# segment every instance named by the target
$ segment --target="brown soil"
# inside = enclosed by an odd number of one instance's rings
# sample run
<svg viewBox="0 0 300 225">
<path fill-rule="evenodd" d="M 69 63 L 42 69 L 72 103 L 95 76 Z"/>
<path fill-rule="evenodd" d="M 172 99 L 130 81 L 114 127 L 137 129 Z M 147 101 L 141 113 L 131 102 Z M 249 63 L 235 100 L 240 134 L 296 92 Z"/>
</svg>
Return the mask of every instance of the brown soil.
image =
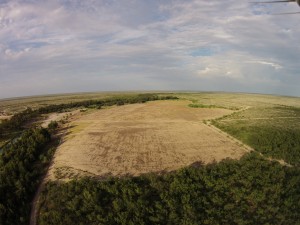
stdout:
<svg viewBox="0 0 300 225">
<path fill-rule="evenodd" d="M 81 111 L 77 109 L 78 110 L 74 110 L 70 112 L 56 113 L 51 113 L 46 115 L 46 118 L 41 121 L 37 121 L 40 122 L 42 122 L 41 126 L 44 127 L 48 127 L 48 125 L 49 125 L 51 121 L 58 121 L 56 122 L 63 120 L 65 120 L 76 114 L 77 114 Z"/>
<path fill-rule="evenodd" d="M 110 175 L 117 176 L 132 175 L 136 176 L 144 173 L 153 172 L 171 171 L 200 161 L 204 163 L 219 161 L 228 157 L 238 159 L 249 150 L 224 135 L 204 124 L 203 120 L 216 118 L 233 112 L 225 109 L 214 109 L 192 108 L 186 106 L 191 102 L 185 101 L 158 101 L 144 104 L 128 105 L 101 110 L 81 116 L 70 124 L 69 132 L 55 154 L 54 162 L 49 173 L 51 179 L 66 179 L 76 177 L 80 175 L 103 176 Z"/>
</svg>

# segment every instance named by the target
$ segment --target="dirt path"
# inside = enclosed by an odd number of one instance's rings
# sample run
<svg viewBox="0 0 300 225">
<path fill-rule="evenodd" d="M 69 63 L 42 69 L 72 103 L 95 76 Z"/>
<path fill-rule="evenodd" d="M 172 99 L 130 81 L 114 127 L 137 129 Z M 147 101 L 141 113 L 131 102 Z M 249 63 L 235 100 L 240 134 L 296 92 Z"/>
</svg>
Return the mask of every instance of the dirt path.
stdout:
<svg viewBox="0 0 300 225">
<path fill-rule="evenodd" d="M 41 184 L 39 186 L 32 202 L 31 212 L 30 217 L 30 225 L 37 225 L 37 216 L 39 213 L 39 207 L 38 209 L 39 203 L 39 197 L 44 187 L 45 183 L 45 179 L 47 175 L 45 175 L 42 180 Z"/>
<path fill-rule="evenodd" d="M 44 188 L 44 187 L 48 180 L 49 174 L 49 170 L 51 166 L 53 163 L 53 157 L 51 161 L 52 162 L 50 162 L 45 175 L 44 175 L 38 188 L 33 199 L 31 206 L 30 221 L 30 225 L 38 225 L 37 220 L 39 212 L 39 197 Z M 70 126 L 70 121 L 72 121 L 79 117 L 80 116 L 78 112 L 75 113 L 77 114 L 73 114 L 71 115 L 73 116 L 69 117 L 69 123 L 68 123 L 60 128 L 60 129 L 53 139 L 54 139 L 53 142 L 60 140 L 62 140 L 67 134 L 68 130 Z"/>
</svg>

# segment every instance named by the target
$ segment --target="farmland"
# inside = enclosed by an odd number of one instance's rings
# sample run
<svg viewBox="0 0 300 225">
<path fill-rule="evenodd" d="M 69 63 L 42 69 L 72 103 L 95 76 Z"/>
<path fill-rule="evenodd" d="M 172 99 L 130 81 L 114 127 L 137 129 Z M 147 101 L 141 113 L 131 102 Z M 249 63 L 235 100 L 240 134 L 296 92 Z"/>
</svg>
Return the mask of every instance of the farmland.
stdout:
<svg viewBox="0 0 300 225">
<path fill-rule="evenodd" d="M 213 121 L 213 124 L 219 128 L 252 147 L 266 156 L 284 160 L 288 163 L 295 165 L 299 165 L 300 159 L 300 108 L 281 105 L 274 105 L 276 106 L 262 107 L 253 107 L 243 111 L 234 113 L 228 116 L 225 116 Z"/>
<path fill-rule="evenodd" d="M 64 142 L 58 149 L 55 156 L 54 163 L 50 173 L 52 178 L 70 178 L 79 174 L 92 174 L 96 176 L 111 176 L 138 175 L 151 172 L 166 172 L 178 169 L 192 164 L 196 162 L 210 163 L 215 161 L 217 162 L 228 157 L 238 159 L 248 151 L 245 148 L 213 129 L 203 123 L 204 120 L 213 119 L 222 116 L 230 114 L 231 110 L 221 109 L 199 109 L 188 107 L 189 101 L 160 101 L 141 104 L 122 106 L 96 111 L 80 117 L 70 124 L 70 132 L 65 138 Z"/>
<path fill-rule="evenodd" d="M 232 93 L 167 93 L 149 94 L 120 93 L 84 94 L 72 95 L 35 97 L 2 101 L 1 115 L 7 119 L 1 125 L 3 140 L 18 135 L 14 143 L 3 146 L 4 154 L 0 154 L 1 177 L 0 190 L 5 192 L 5 197 L 0 198 L 4 210 L 0 211 L 0 224 L 26 224 L 29 219 L 30 202 L 42 179 L 46 176 L 36 196 L 37 201 L 31 215 L 39 225 L 60 224 L 237 224 L 297 224 L 300 210 L 300 172 L 299 168 L 300 156 L 300 99 L 293 97 Z M 47 127 L 54 120 L 58 122 L 58 126 Z M 40 124 L 45 128 L 37 128 Z"/>
</svg>

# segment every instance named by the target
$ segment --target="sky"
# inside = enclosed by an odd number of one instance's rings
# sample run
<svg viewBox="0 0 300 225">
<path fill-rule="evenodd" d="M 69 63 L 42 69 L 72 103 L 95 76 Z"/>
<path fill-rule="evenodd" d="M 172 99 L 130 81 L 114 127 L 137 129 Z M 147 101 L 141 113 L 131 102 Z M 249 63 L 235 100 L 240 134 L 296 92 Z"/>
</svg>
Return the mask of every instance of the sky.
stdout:
<svg viewBox="0 0 300 225">
<path fill-rule="evenodd" d="M 104 91 L 153 90 L 219 91 L 261 93 L 283 95 L 300 96 L 300 28 L 299 24 L 300 14 L 288 15 L 272 15 L 278 13 L 300 11 L 299 7 L 296 3 L 264 4 L 254 4 L 244 0 L 81 0 L 0 0 L 0 98 L 61 93 Z"/>
</svg>

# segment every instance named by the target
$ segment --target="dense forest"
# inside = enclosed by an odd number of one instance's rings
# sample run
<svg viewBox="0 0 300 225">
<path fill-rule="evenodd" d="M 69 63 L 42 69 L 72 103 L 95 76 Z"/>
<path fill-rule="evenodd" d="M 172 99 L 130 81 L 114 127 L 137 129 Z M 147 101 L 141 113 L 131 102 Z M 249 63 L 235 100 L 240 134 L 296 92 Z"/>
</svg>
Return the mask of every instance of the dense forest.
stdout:
<svg viewBox="0 0 300 225">
<path fill-rule="evenodd" d="M 104 181 L 88 178 L 79 179 L 66 183 L 52 182 L 48 183 L 41 197 L 41 207 L 39 219 L 40 225 L 107 224 L 160 224 L 164 225 L 169 224 L 213 224 L 300 224 L 299 216 L 300 208 L 300 169 L 296 167 L 283 167 L 279 163 L 268 161 L 254 152 L 245 156 L 240 160 L 225 160 L 217 164 L 193 166 L 160 176 L 150 174 L 138 177 L 124 178 L 114 178 Z"/>
<path fill-rule="evenodd" d="M 28 224 L 31 206 L 31 201 L 40 181 L 41 176 L 45 172 L 46 166 L 52 157 L 53 149 L 45 147 L 50 141 L 50 133 L 45 129 L 37 128 L 35 129 L 30 129 L 24 132 L 21 136 L 4 147 L 0 155 L 0 225 L 17 225 Z"/>
</svg>

